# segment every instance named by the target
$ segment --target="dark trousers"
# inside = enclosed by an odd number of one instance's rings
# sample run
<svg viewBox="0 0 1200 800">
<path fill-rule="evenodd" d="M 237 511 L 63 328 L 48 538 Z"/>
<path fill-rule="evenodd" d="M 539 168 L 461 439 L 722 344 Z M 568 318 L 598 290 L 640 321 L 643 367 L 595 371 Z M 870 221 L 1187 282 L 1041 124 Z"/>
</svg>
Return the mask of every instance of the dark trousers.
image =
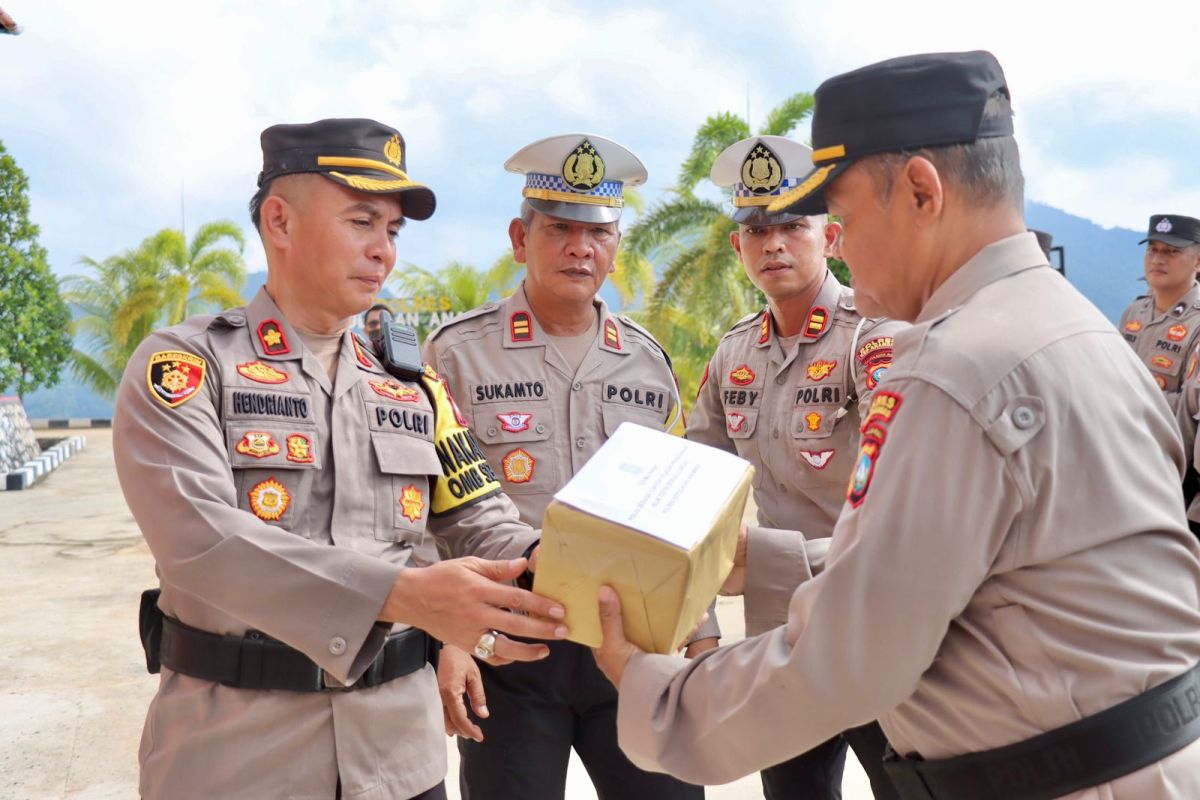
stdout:
<svg viewBox="0 0 1200 800">
<path fill-rule="evenodd" d="M 852 746 L 870 781 L 874 797 L 878 800 L 901 800 L 883 769 L 883 756 L 887 741 L 878 723 L 872 723 L 845 732 L 792 759 L 762 771 L 761 776 L 765 800 L 842 800 L 842 779 L 848 744 Z"/>
<path fill-rule="evenodd" d="M 704 790 L 662 774 L 645 772 L 634 766 L 618 748 L 616 726 L 617 692 L 596 666 L 590 650 L 571 642 L 550 643 L 550 656 L 538 662 L 519 663 L 493 668 L 480 663 L 490 716 L 485 720 L 476 720 L 485 735 L 482 743 L 459 737 L 461 789 L 463 800 L 563 800 L 570 750 L 575 749 L 588 772 L 600 800 L 703 800 Z"/>
<path fill-rule="evenodd" d="M 440 781 L 437 785 L 409 799 L 410 800 L 447 800 L 447 796 L 444 783 Z M 340 775 L 338 781 L 336 788 L 335 800 L 341 800 L 342 794 L 340 780 Z"/>
</svg>

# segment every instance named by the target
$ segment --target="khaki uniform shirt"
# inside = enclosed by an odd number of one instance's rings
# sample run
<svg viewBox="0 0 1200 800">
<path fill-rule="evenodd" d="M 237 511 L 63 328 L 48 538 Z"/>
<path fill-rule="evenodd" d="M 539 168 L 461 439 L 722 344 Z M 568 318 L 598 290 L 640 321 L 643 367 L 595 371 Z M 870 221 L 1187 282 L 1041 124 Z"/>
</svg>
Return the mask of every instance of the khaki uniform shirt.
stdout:
<svg viewBox="0 0 1200 800">
<path fill-rule="evenodd" d="M 1200 470 L 1200 441 L 1197 437 L 1200 424 L 1200 371 L 1197 366 L 1200 362 L 1200 342 L 1189 354 L 1176 411 L 1177 419 L 1185 450 L 1189 456 L 1193 467 Z M 1192 499 L 1188 512 L 1188 519 L 1193 522 L 1200 523 L 1200 495 Z"/>
<path fill-rule="evenodd" d="M 426 361 L 443 376 L 470 422 L 485 455 L 525 522 L 538 528 L 551 497 L 582 467 L 622 422 L 632 422 L 664 431 L 676 413 L 677 392 L 671 367 L 663 351 L 650 334 L 623 317 L 611 314 L 601 298 L 595 300 L 600 319 L 596 341 L 576 372 L 569 367 L 547 337 L 530 308 L 522 285 L 513 295 L 498 303 L 488 303 L 443 325 L 428 338 L 424 352 Z"/>
<path fill-rule="evenodd" d="M 1119 325 L 1121 333 L 1134 349 L 1140 359 L 1150 371 L 1155 381 L 1166 397 L 1173 411 L 1178 409 L 1180 393 L 1185 376 L 1185 360 L 1200 340 L 1200 284 L 1194 284 L 1191 290 L 1167 313 L 1158 314 L 1152 295 L 1139 296 L 1122 314 Z"/>
<path fill-rule="evenodd" d="M 1050 268 L 1032 233 L 1003 239 L 983 249 L 933 293 L 914 326 L 897 334 L 894 364 L 871 402 L 844 511 L 836 526 L 823 572 L 793 592 L 787 625 L 685 662 L 643 653 L 631 658 L 620 686 L 619 727 L 621 747 L 640 767 L 663 770 L 695 783 L 723 783 L 806 751 L 835 733 L 877 718 L 898 753 L 940 759 L 1018 742 L 1104 710 L 1185 671 L 1200 660 L 1200 547 L 1187 529 L 1177 486 L 1184 459 L 1173 419 L 1154 382 L 1098 311 Z M 1151 766 L 1073 797 L 1127 800 L 1200 797 L 1199 742 Z"/>
<path fill-rule="evenodd" d="M 828 271 L 797 342 L 786 351 L 775 331 L 768 311 L 746 317 L 724 336 L 708 366 L 688 424 L 687 438 L 740 455 L 755 465 L 754 492 L 760 527 L 751 529 L 751 537 L 780 536 L 795 538 L 798 530 L 808 539 L 830 536 L 844 503 L 845 489 L 858 447 L 858 430 L 875 387 L 892 362 L 894 332 L 906 326 L 893 321 L 865 320 L 854 310 L 852 293 Z M 779 589 L 795 588 L 796 575 L 778 575 L 771 569 L 747 574 L 744 602 L 747 634 L 754 635 L 787 622 L 787 604 L 778 602 Z"/>
<path fill-rule="evenodd" d="M 453 418 L 447 393 L 390 377 L 349 332 L 344 337 L 334 384 L 263 289 L 247 307 L 188 321 L 150 336 L 130 360 L 116 402 L 114 449 L 122 489 L 157 563 L 163 612 L 197 628 L 221 635 L 241 635 L 255 628 L 303 652 L 338 682 L 353 683 L 379 651 L 392 627 L 375 621 L 415 542 L 432 532 L 450 552 L 500 558 L 520 556 L 535 537 L 494 483 L 480 479 L 486 463 L 442 465 L 449 448 L 442 437 Z M 346 798 L 408 798 L 443 780 L 446 767 L 442 712 L 432 667 L 360 692 L 310 693 L 237 689 L 164 670 L 147 716 L 140 751 L 142 797 L 153 798 L 333 798 L 339 774 Z"/>
</svg>

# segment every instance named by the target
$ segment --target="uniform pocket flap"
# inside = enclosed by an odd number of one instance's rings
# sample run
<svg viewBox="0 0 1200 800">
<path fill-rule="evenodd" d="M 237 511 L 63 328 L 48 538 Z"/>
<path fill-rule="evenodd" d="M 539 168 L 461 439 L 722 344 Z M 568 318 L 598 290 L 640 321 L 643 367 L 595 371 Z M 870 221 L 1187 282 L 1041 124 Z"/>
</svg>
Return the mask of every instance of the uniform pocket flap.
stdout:
<svg viewBox="0 0 1200 800">
<path fill-rule="evenodd" d="M 792 437 L 800 439 L 824 439 L 831 436 L 838 421 L 839 406 L 810 406 L 796 408 L 792 413 L 791 426 Z"/>
<path fill-rule="evenodd" d="M 254 468 L 289 469 L 321 469 L 321 462 L 316 430 L 310 426 L 293 426 L 256 422 L 242 422 L 226 426 L 226 437 L 231 467 L 235 469 Z"/>
<path fill-rule="evenodd" d="M 441 475 L 443 470 L 433 442 L 399 434 L 375 434 L 371 438 L 381 472 L 389 474 L 414 475 Z"/>
<path fill-rule="evenodd" d="M 660 412 L 648 409 L 640 409 L 625 405 L 605 404 L 602 408 L 602 418 L 604 431 L 607 436 L 612 436 L 620 425 L 624 422 L 629 422 L 660 431 L 664 428 L 665 423 Z"/>
<path fill-rule="evenodd" d="M 758 413 L 758 409 L 750 408 L 737 408 L 733 409 L 726 409 L 724 415 L 727 435 L 732 439 L 749 439 L 755 431 Z"/>
<path fill-rule="evenodd" d="M 538 407 L 519 410 L 474 409 L 472 431 L 484 444 L 500 444 L 512 442 L 544 441 L 552 435 L 551 412 L 548 408 Z"/>
</svg>

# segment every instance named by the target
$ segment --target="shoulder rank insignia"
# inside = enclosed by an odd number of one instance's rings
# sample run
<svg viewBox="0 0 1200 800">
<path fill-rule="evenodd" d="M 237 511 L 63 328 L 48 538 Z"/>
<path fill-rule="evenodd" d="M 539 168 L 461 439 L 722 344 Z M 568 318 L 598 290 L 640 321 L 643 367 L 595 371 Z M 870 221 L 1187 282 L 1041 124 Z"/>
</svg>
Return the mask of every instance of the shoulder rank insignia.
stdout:
<svg viewBox="0 0 1200 800">
<path fill-rule="evenodd" d="M 768 342 L 771 330 L 771 320 L 769 312 L 764 312 L 760 325 L 760 334 L 757 343 L 760 344 L 764 344 Z"/>
<path fill-rule="evenodd" d="M 276 521 L 281 519 L 290 504 L 291 497 L 286 488 L 272 476 L 254 486 L 248 493 L 251 509 L 258 518 L 269 521 Z"/>
<path fill-rule="evenodd" d="M 530 315 L 522 310 L 514 313 L 510 317 L 510 338 L 512 342 L 526 342 L 533 340 Z"/>
<path fill-rule="evenodd" d="M 352 334 L 351 339 L 356 361 L 359 367 L 365 369 L 375 371 L 376 367 L 367 354 L 366 350 L 360 341 L 357 335 Z"/>
<path fill-rule="evenodd" d="M 236 371 L 243 376 L 258 383 L 271 384 L 279 384 L 287 382 L 289 378 L 288 374 L 260 361 L 255 361 L 237 364 Z"/>
<path fill-rule="evenodd" d="M 510 432 L 522 432 L 529 429 L 532 413 L 508 412 L 495 415 L 501 424 L 501 428 L 505 431 Z"/>
<path fill-rule="evenodd" d="M 1132 333 L 1138 333 L 1143 327 L 1141 322 L 1135 319 L 1127 322 L 1124 326 L 1125 330 Z"/>
<path fill-rule="evenodd" d="M 535 458 L 522 448 L 517 448 L 503 457 L 502 466 L 506 480 L 512 483 L 527 483 L 532 479 L 535 465 Z"/>
<path fill-rule="evenodd" d="M 605 163 L 598 152 L 586 137 L 579 145 L 570 152 L 563 163 L 562 172 L 562 177 L 571 188 L 580 191 L 590 191 L 599 185 L 604 180 L 605 172 Z"/>
<path fill-rule="evenodd" d="M 901 405 L 902 399 L 899 394 L 881 391 L 873 396 L 869 414 L 862 427 L 862 436 L 859 453 L 850 477 L 847 493 L 847 499 L 853 508 L 859 507 L 865 499 L 881 449 L 886 438 L 887 428 Z"/>
<path fill-rule="evenodd" d="M 203 386 L 206 370 L 206 361 L 202 358 L 187 352 L 173 351 L 159 351 L 150 356 L 147 368 L 147 383 L 151 395 L 158 401 L 171 408 L 177 407 L 193 397 Z"/>
<path fill-rule="evenodd" d="M 410 484 L 401 490 L 401 495 L 398 501 L 401 507 L 401 514 L 412 522 L 416 522 L 421 516 L 424 509 L 424 502 L 423 493 L 414 485 Z"/>
<path fill-rule="evenodd" d="M 604 342 L 606 346 L 613 348 L 617 350 L 622 350 L 619 333 L 615 321 L 611 318 L 605 320 L 604 329 Z"/>
<path fill-rule="evenodd" d="M 369 384 L 372 390 L 377 394 L 393 401 L 413 403 L 419 402 L 420 393 L 418 389 L 406 387 L 394 380 L 370 380 Z"/>
<path fill-rule="evenodd" d="M 730 380 L 736 385 L 743 386 L 750 384 L 755 380 L 756 375 L 748 365 L 744 363 L 730 372 L 729 375 Z"/>
<path fill-rule="evenodd" d="M 283 355 L 291 352 L 290 346 L 279 322 L 273 319 L 266 319 L 258 325 L 257 333 L 263 350 L 270 355 Z"/>
<path fill-rule="evenodd" d="M 810 380 L 816 381 L 820 381 L 827 377 L 836 367 L 837 361 L 817 360 L 810 363 L 807 368 L 807 375 Z"/>
<path fill-rule="evenodd" d="M 1170 341 L 1177 342 L 1184 340 L 1188 334 L 1188 330 L 1186 326 L 1179 324 L 1170 327 L 1167 332 L 1167 337 Z"/>
<path fill-rule="evenodd" d="M 314 459 L 312 448 L 312 443 L 310 438 L 301 434 L 291 434 L 286 437 L 287 455 L 287 460 L 296 463 L 313 463 Z"/>
<path fill-rule="evenodd" d="M 824 470 L 835 453 L 835 450 L 810 451 L 806 450 L 799 451 L 803 460 L 816 470 Z"/>
<path fill-rule="evenodd" d="M 856 358 L 863 366 L 865 373 L 867 390 L 874 390 L 892 364 L 893 358 L 894 337 L 887 336 L 870 339 L 859 348 L 856 354 Z"/>
<path fill-rule="evenodd" d="M 269 433 L 252 431 L 245 434 L 235 447 L 236 452 L 260 459 L 281 453 L 280 447 Z"/>
<path fill-rule="evenodd" d="M 816 338 L 823 332 L 827 324 L 828 318 L 828 313 L 826 309 L 822 307 L 816 307 L 811 310 L 804 333 L 805 338 Z"/>
<path fill-rule="evenodd" d="M 742 165 L 741 174 L 743 184 L 755 194 L 759 195 L 768 193 L 779 187 L 783 179 L 782 169 L 780 163 L 774 153 L 764 143 L 760 142 L 749 151 Z"/>
</svg>

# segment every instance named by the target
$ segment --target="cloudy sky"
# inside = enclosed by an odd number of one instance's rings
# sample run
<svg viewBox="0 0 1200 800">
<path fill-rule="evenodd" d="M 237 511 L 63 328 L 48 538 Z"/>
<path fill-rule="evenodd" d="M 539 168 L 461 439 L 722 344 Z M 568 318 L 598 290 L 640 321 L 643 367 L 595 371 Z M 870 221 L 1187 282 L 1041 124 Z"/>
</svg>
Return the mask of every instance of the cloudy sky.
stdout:
<svg viewBox="0 0 1200 800">
<path fill-rule="evenodd" d="M 1108 226 L 1142 228 L 1149 214 L 1164 211 L 1200 215 L 1200 2 L 1161 0 L 1112 14 L 1051 0 L 984 5 L 955 2 L 904 4 L 876 0 L 736 3 L 699 1 L 674 4 L 420 0 L 337 2 L 207 0 L 203 3 L 58 0 L 0 0 L 26 31 L 19 37 L 0 36 L 0 139 L 32 179 L 33 215 L 58 274 L 77 271 L 80 256 L 109 256 L 162 227 L 181 225 L 181 195 L 188 229 L 213 218 L 233 218 L 251 233 L 244 209 L 260 165 L 257 133 L 268 124 L 340 116 L 371 116 L 398 127 L 407 139 L 409 172 L 438 192 L 439 211 L 431 221 L 411 224 L 400 236 L 401 259 L 435 268 L 454 258 L 486 267 L 507 248 L 506 225 L 518 205 L 522 179 L 501 169 L 507 156 L 535 138 L 574 131 L 602 133 L 629 146 L 649 167 L 648 201 L 668 191 L 697 126 L 712 112 L 735 111 L 759 125 L 773 104 L 834 74 L 887 57 L 922 51 L 990 49 L 1004 65 L 1013 95 L 1030 197 Z M 264 268 L 263 253 L 254 236 L 246 256 L 251 269 Z"/>
</svg>

